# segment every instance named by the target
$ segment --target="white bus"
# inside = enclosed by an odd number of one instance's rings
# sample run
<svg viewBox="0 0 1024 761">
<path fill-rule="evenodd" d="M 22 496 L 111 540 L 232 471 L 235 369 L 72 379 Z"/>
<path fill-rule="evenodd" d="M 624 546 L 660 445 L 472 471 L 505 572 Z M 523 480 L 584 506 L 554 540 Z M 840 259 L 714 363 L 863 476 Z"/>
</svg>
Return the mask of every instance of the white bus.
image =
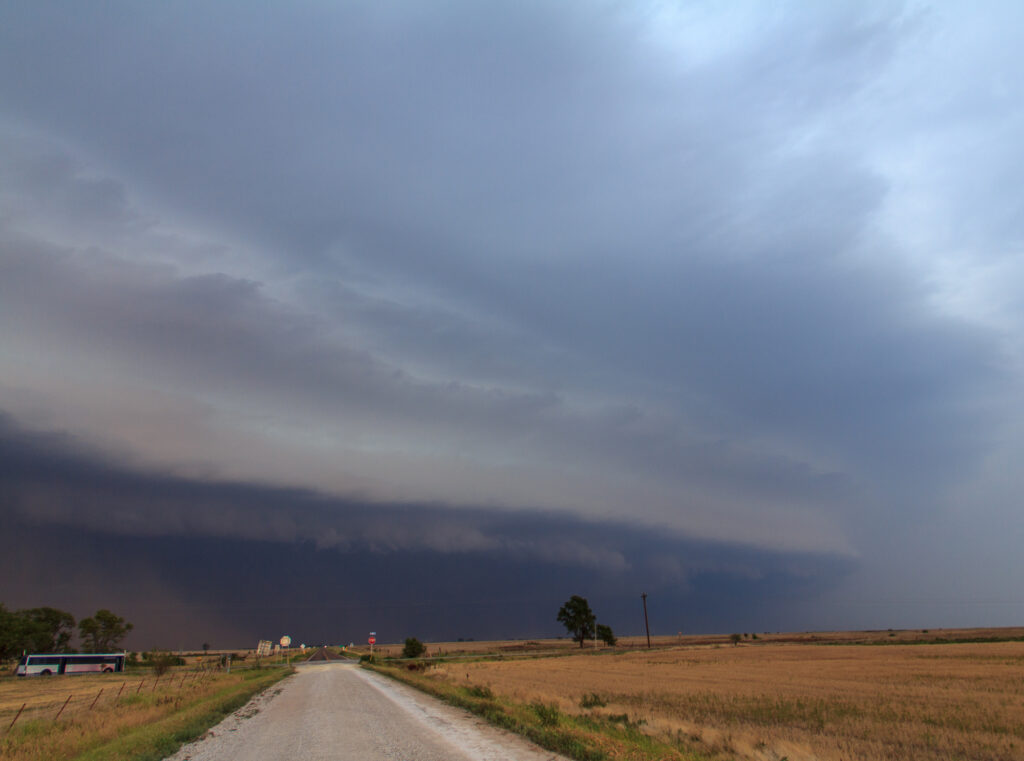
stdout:
<svg viewBox="0 0 1024 761">
<path fill-rule="evenodd" d="M 22 655 L 15 672 L 19 676 L 47 676 L 56 674 L 99 673 L 124 672 L 126 653 L 121 653 L 91 654 L 54 653 L 30 654 Z"/>
</svg>

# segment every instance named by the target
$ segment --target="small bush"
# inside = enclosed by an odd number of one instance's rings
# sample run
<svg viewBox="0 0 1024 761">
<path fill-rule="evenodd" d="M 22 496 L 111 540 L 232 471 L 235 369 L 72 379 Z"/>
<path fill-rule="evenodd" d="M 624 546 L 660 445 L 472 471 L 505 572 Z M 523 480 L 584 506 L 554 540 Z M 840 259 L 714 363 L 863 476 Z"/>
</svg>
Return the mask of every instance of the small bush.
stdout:
<svg viewBox="0 0 1024 761">
<path fill-rule="evenodd" d="M 545 704 L 538 701 L 530 704 L 530 708 L 534 711 L 542 725 L 548 727 L 557 725 L 560 717 L 560 712 L 555 704 Z"/>
<path fill-rule="evenodd" d="M 146 654 L 146 659 L 153 670 L 155 675 L 159 677 L 167 673 L 173 665 L 184 665 L 184 660 L 168 652 L 152 651 Z"/>
<path fill-rule="evenodd" d="M 485 699 L 494 699 L 494 692 L 487 686 L 480 686 L 474 685 L 466 688 L 468 694 L 474 697 Z"/>
<path fill-rule="evenodd" d="M 405 640 L 402 656 L 405 658 L 417 658 L 423 655 L 427 648 L 416 637 L 410 637 Z"/>
<path fill-rule="evenodd" d="M 607 705 L 607 703 L 598 693 L 593 692 L 586 695 L 584 695 L 579 704 L 581 708 L 586 708 L 603 707 Z"/>
</svg>

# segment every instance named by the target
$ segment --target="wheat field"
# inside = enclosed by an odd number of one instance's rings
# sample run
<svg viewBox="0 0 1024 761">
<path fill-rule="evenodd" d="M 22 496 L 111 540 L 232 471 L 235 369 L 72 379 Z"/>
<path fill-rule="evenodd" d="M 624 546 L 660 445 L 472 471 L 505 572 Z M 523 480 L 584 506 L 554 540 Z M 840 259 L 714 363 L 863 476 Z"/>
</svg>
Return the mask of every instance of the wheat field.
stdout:
<svg viewBox="0 0 1024 761">
<path fill-rule="evenodd" d="M 744 641 L 741 645 L 694 645 L 611 654 L 607 652 L 528 660 L 443 663 L 431 670 L 434 678 L 461 684 L 486 685 L 497 694 L 517 700 L 555 703 L 564 713 L 625 715 L 648 733 L 664 739 L 687 739 L 694 747 L 730 757 L 763 761 L 877 761 L 893 759 L 975 760 L 1024 759 L 1024 643 L 840 645 Z"/>
</svg>

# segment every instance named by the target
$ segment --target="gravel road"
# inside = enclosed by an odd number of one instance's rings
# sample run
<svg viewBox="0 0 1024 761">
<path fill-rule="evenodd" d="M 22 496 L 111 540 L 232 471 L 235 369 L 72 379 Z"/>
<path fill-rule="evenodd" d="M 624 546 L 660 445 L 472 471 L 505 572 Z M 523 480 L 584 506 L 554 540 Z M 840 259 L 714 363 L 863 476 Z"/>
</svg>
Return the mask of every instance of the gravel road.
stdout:
<svg viewBox="0 0 1024 761">
<path fill-rule="evenodd" d="M 546 751 L 514 734 L 495 728 L 478 718 L 406 686 L 350 664 L 328 663 L 300 666 L 297 673 L 278 683 L 210 730 L 202 739 L 184 746 L 167 761 L 333 761 L 337 760 L 386 761 L 566 761 L 565 757 Z"/>
</svg>

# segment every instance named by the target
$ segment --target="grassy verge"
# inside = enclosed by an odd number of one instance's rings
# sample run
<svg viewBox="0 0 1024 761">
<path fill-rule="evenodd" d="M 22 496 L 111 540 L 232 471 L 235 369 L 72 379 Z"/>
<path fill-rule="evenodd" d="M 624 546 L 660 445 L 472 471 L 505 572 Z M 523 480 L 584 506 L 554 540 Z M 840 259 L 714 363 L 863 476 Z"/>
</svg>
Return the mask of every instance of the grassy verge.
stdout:
<svg viewBox="0 0 1024 761">
<path fill-rule="evenodd" d="M 98 710 L 81 712 L 65 720 L 34 720 L 18 724 L 0 739 L 0 757 L 8 761 L 48 761 L 52 759 L 71 759 L 77 761 L 156 761 L 173 753 L 184 743 L 197 737 L 248 701 L 251 697 L 291 673 L 290 669 L 261 669 L 226 675 L 215 675 L 183 693 L 145 693 L 128 695 Z"/>
<path fill-rule="evenodd" d="M 464 686 L 437 679 L 416 670 L 383 664 L 363 664 L 368 668 L 425 692 L 482 717 L 494 725 L 520 734 L 542 747 L 580 761 L 715 761 L 722 757 L 695 750 L 682 739 L 676 743 L 668 743 L 649 736 L 642 731 L 642 722 L 631 721 L 628 716 L 594 713 L 581 717 L 561 712 L 555 705 L 537 702 L 527 704 L 494 695 L 486 686 Z"/>
</svg>

